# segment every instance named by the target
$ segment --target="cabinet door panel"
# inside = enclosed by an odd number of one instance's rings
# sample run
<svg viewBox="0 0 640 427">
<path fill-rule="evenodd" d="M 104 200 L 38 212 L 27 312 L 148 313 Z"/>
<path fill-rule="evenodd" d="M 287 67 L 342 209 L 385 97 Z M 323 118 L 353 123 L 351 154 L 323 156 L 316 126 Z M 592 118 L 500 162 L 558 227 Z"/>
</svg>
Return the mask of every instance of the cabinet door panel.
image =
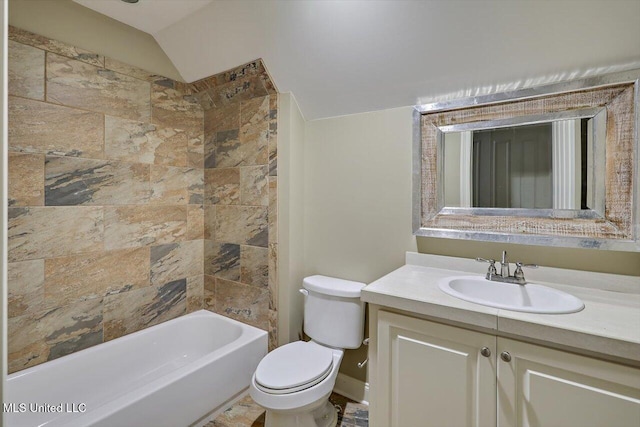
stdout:
<svg viewBox="0 0 640 427">
<path fill-rule="evenodd" d="M 379 384 L 376 413 L 385 419 L 375 420 L 375 425 L 397 427 L 495 426 L 496 421 L 495 368 L 495 349 L 496 337 L 391 313 L 380 311 L 378 321 L 378 374 Z M 492 353 L 490 357 L 483 357 L 480 353 L 481 347 L 488 347 Z"/>
<path fill-rule="evenodd" d="M 521 426 L 596 427 L 606 426 L 617 427 L 629 426 L 634 427 L 640 426 L 640 370 L 603 361 L 498 337 L 498 352 L 508 351 L 512 358 L 510 362 L 498 361 L 498 379 L 499 427 Z"/>
</svg>

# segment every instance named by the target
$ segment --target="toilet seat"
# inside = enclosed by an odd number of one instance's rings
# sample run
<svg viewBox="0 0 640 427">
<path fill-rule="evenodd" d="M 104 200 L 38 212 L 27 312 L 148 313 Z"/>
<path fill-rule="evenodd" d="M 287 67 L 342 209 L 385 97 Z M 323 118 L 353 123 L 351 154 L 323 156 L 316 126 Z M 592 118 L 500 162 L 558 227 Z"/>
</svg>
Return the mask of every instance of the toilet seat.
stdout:
<svg viewBox="0 0 640 427">
<path fill-rule="evenodd" d="M 313 342 L 297 341 L 278 348 L 268 354 L 259 364 L 255 373 L 255 386 L 267 394 L 284 394 L 293 393 L 313 386 L 321 382 L 330 374 L 333 367 L 333 350 Z"/>
</svg>

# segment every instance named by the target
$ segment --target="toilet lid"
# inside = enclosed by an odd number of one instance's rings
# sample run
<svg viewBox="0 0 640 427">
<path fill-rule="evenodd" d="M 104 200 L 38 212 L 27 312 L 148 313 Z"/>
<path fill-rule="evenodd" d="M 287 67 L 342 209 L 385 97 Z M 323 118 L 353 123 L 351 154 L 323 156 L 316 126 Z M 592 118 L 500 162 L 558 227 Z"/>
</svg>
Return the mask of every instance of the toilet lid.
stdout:
<svg viewBox="0 0 640 427">
<path fill-rule="evenodd" d="M 333 365 L 333 350 L 313 342 L 297 341 L 275 349 L 262 359 L 256 370 L 255 377 L 257 384 L 275 394 L 295 391 L 309 387 L 323 380 L 330 372 Z"/>
</svg>

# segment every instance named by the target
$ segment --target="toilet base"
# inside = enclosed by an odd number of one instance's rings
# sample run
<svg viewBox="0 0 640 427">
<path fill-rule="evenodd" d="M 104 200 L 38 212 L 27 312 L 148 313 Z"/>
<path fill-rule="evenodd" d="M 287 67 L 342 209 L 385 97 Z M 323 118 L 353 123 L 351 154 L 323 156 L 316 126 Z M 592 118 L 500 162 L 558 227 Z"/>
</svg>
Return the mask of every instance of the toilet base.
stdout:
<svg viewBox="0 0 640 427">
<path fill-rule="evenodd" d="M 326 398 L 305 408 L 299 408 L 296 412 L 287 411 L 283 412 L 268 410 L 266 412 L 265 427 L 336 427 L 338 418 L 337 410 L 327 397 Z"/>
</svg>

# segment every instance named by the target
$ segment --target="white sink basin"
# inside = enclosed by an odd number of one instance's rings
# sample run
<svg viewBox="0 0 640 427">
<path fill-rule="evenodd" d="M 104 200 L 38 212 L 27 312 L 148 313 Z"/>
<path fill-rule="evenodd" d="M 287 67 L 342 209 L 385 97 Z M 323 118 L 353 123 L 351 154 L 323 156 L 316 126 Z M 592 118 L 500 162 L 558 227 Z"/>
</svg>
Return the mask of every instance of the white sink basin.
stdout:
<svg viewBox="0 0 640 427">
<path fill-rule="evenodd" d="M 524 312 L 547 314 L 563 314 L 581 311 L 584 307 L 583 302 L 574 296 L 555 289 L 540 285 L 527 283 L 526 285 L 522 285 L 490 281 L 478 276 L 455 276 L 441 279 L 438 284 L 439 288 L 444 292 L 452 296 L 469 302 L 502 309 Z"/>
</svg>

